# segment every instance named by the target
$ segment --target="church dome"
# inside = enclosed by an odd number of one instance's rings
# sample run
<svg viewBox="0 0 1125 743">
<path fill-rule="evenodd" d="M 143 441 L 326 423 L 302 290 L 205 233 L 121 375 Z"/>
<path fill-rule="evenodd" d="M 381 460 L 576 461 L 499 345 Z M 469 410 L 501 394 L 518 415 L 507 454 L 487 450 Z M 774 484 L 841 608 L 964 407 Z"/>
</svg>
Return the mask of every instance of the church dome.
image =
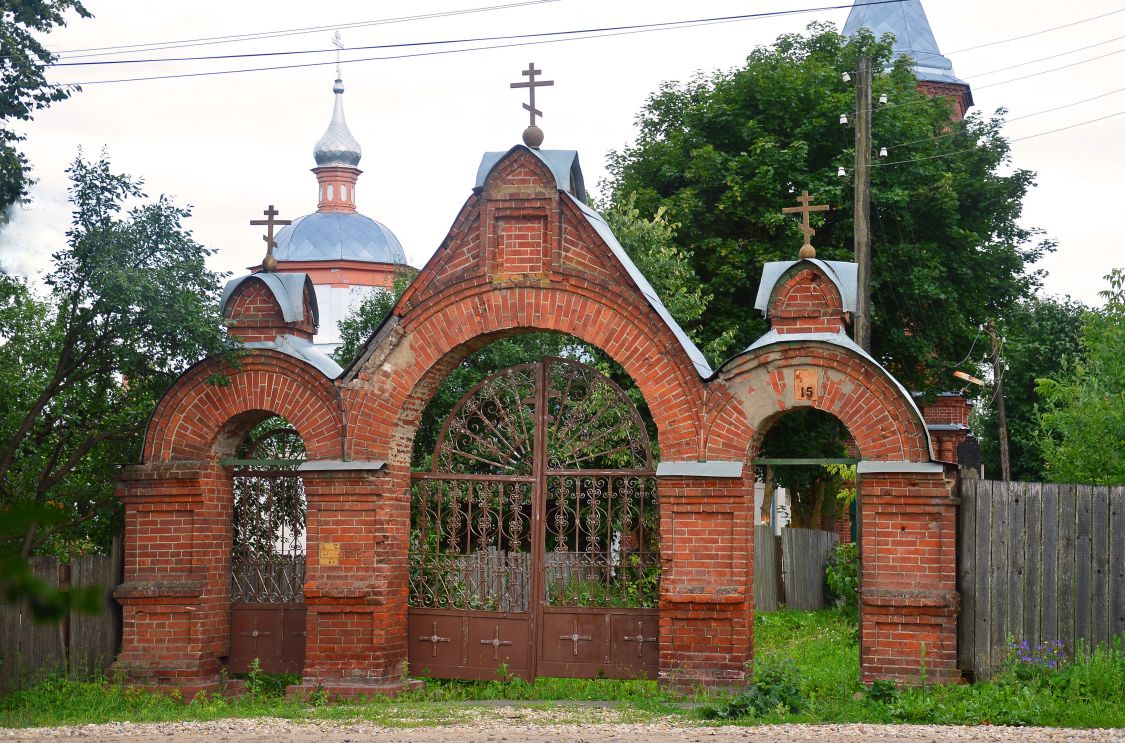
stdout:
<svg viewBox="0 0 1125 743">
<path fill-rule="evenodd" d="M 314 157 L 318 167 L 358 167 L 362 154 L 360 144 L 351 133 L 347 126 L 344 114 L 343 99 L 344 86 L 341 79 L 337 78 L 334 82 L 333 91 L 335 95 L 335 100 L 333 112 L 328 129 L 314 147 Z"/>
<path fill-rule="evenodd" d="M 323 261 L 350 260 L 379 263 L 406 264 L 406 257 L 400 242 L 390 229 L 377 221 L 356 212 L 338 212 L 318 211 L 295 220 L 277 234 L 274 254 L 279 262 L 292 261 Z"/>
</svg>

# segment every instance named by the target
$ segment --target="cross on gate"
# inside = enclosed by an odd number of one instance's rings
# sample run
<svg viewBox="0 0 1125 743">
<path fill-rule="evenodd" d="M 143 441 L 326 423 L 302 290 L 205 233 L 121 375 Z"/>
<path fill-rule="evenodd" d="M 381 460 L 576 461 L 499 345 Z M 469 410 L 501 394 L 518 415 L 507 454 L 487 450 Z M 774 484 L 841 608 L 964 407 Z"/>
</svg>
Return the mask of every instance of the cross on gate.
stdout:
<svg viewBox="0 0 1125 743">
<path fill-rule="evenodd" d="M 643 656 L 643 645 L 647 642 L 655 642 L 659 639 L 656 637 L 645 637 L 643 633 L 643 621 L 639 620 L 637 622 L 637 635 L 633 636 L 625 636 L 624 640 L 628 642 L 636 642 L 638 650 L 638 657 Z"/>
<path fill-rule="evenodd" d="M 248 631 L 239 632 L 239 636 L 252 638 L 256 640 L 259 637 L 268 637 L 272 636 L 272 632 L 266 632 L 258 630 L 258 619 L 255 615 L 254 620 L 253 630 Z"/>
<path fill-rule="evenodd" d="M 811 237 L 816 234 L 810 223 L 810 212 L 830 211 L 830 207 L 826 205 L 811 205 L 812 198 L 806 190 L 796 200 L 802 205 L 798 207 L 789 207 L 781 209 L 783 214 L 791 214 L 798 213 L 802 214 L 802 223 L 800 228 L 804 236 L 804 243 L 800 252 L 800 258 L 815 258 L 815 249 L 811 244 Z"/>
<path fill-rule="evenodd" d="M 274 238 L 274 226 L 283 226 L 292 224 L 291 220 L 274 220 L 279 213 L 272 204 L 262 213 L 268 218 L 264 220 L 250 220 L 250 226 L 267 226 L 267 235 L 263 235 L 263 239 L 267 244 L 267 253 L 266 257 L 263 261 L 263 268 L 268 271 L 272 271 L 276 266 L 276 260 L 273 256 L 273 251 L 277 244 Z"/>
<path fill-rule="evenodd" d="M 500 640 L 500 634 L 499 627 L 498 624 L 495 628 L 495 634 L 493 639 L 485 640 L 480 640 L 480 644 L 493 646 L 494 652 L 494 661 L 498 659 L 498 651 L 500 646 L 509 646 L 513 644 L 511 641 Z"/>
<path fill-rule="evenodd" d="M 558 638 L 561 640 L 570 640 L 573 644 L 573 653 L 575 657 L 579 654 L 579 641 L 592 641 L 592 636 L 588 635 L 580 635 L 578 628 L 578 620 L 575 618 L 573 634 L 567 635 L 562 635 Z"/>
<path fill-rule="evenodd" d="M 528 88 L 529 92 L 530 102 L 522 104 L 523 108 L 529 112 L 530 116 L 530 121 L 529 126 L 535 126 L 535 122 L 536 116 L 542 117 L 544 114 L 535 107 L 535 89 L 538 87 L 554 86 L 554 81 L 548 81 L 542 80 L 536 81 L 535 76 L 543 73 L 535 68 L 533 62 L 530 62 L 527 70 L 522 71 L 523 75 L 528 76 L 529 80 L 525 82 L 510 83 L 510 88 Z"/>
<path fill-rule="evenodd" d="M 437 657 L 438 643 L 444 642 L 446 643 L 450 642 L 450 638 L 440 637 L 437 633 L 437 623 L 436 621 L 432 623 L 432 636 L 421 636 L 418 640 L 425 642 L 430 642 L 432 645 L 432 657 Z"/>
</svg>

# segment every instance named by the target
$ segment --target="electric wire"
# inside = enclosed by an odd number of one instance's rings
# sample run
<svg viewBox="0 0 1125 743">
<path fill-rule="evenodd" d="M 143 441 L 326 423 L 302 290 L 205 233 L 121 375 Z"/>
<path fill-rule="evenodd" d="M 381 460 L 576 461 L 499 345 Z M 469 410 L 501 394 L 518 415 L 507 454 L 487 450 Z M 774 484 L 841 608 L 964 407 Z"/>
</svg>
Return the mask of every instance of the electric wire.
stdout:
<svg viewBox="0 0 1125 743">
<path fill-rule="evenodd" d="M 186 39 L 181 40 L 53 51 L 54 56 L 87 57 L 109 56 L 116 54 L 224 44 L 330 31 L 425 20 L 560 2 L 562 0 L 524 0 L 512 3 L 422 14 L 334 24 L 221 36 Z M 98 52 L 89 54 L 84 52 Z"/>
<path fill-rule="evenodd" d="M 971 79 L 975 79 L 1018 68 L 1027 66 L 1027 65 L 1061 57 L 1087 50 L 1115 42 L 1125 38 L 1125 34 L 1110 39 L 1086 46 L 1024 62 L 1009 66 L 979 73 L 971 73 L 965 76 Z"/>
</svg>

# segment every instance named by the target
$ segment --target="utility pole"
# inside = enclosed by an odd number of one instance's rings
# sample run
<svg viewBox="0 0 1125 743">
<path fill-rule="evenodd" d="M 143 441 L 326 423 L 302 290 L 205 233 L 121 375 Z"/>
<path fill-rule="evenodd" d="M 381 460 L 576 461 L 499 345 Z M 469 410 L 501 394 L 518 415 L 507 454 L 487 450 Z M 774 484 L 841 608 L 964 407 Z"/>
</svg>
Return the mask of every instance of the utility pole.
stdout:
<svg viewBox="0 0 1125 743">
<path fill-rule="evenodd" d="M 870 187 L 872 124 L 872 58 L 865 55 L 858 58 L 856 81 L 854 225 L 854 257 L 857 264 L 857 298 L 854 325 L 854 339 L 859 346 L 869 351 L 871 344 L 871 312 L 870 289 L 871 276 L 870 213 Z"/>
<path fill-rule="evenodd" d="M 1003 369 L 1000 354 L 1000 348 L 997 338 L 995 320 L 989 319 L 987 327 L 991 342 L 994 383 L 994 395 L 997 407 L 1000 454 L 1002 474 L 1002 479 L 1006 482 L 1011 480 L 1005 405 L 1002 382 L 1003 376 Z"/>
</svg>

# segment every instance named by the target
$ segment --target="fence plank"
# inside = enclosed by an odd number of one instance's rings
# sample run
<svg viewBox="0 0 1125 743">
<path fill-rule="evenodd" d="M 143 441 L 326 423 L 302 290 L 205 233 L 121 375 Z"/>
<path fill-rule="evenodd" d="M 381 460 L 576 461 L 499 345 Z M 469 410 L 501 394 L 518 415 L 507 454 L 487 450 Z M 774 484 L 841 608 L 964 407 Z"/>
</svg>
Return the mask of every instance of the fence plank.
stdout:
<svg viewBox="0 0 1125 743">
<path fill-rule="evenodd" d="M 977 510 L 977 518 L 975 543 L 978 555 L 976 576 L 977 594 L 974 622 L 975 647 L 973 669 L 977 678 L 988 679 L 991 673 L 991 623 L 992 619 L 991 600 L 991 583 L 992 571 L 990 551 L 993 481 L 981 481 L 976 484 Z"/>
<path fill-rule="evenodd" d="M 958 533 L 957 538 L 958 588 L 961 598 L 961 610 L 958 623 L 958 664 L 960 668 L 972 671 L 975 643 L 976 586 L 975 573 L 978 552 L 975 540 L 977 496 L 976 491 L 978 480 L 963 480 L 960 484 L 960 503 L 958 507 Z"/>
<path fill-rule="evenodd" d="M 1120 486 L 1110 489 L 1110 511 L 1111 515 L 1110 536 L 1110 557 L 1111 573 L 1110 577 L 1111 613 L 1111 634 L 1115 636 L 1125 634 L 1125 487 Z"/>
<path fill-rule="evenodd" d="M 1059 639 L 1065 643 L 1068 650 L 1073 650 L 1075 634 L 1076 571 L 1077 529 L 1077 507 L 1076 485 L 1063 485 L 1059 488 L 1058 511 L 1059 526 L 1058 567 L 1056 582 L 1057 631 Z"/>
<path fill-rule="evenodd" d="M 1026 490 L 1025 483 L 1012 481 L 1009 485 L 1009 527 L 1008 578 L 1007 593 L 1008 603 L 1005 639 L 1012 637 L 1016 643 L 1026 639 L 1023 635 L 1023 601 L 1025 573 L 1027 569 L 1026 560 L 1025 497 Z"/>
<path fill-rule="evenodd" d="M 1042 580 L 1041 587 L 1042 592 L 1041 629 L 1040 633 L 1043 641 L 1051 641 L 1059 639 L 1058 624 L 1058 602 L 1057 579 L 1059 535 L 1058 530 L 1058 486 L 1044 486 L 1042 494 L 1043 506 Z"/>
<path fill-rule="evenodd" d="M 1093 583 L 1091 601 L 1091 626 L 1090 637 L 1092 645 L 1105 643 L 1111 640 L 1109 614 L 1109 527 L 1110 523 L 1109 502 L 1109 488 L 1094 488 L 1092 494 L 1091 578 Z"/>
<path fill-rule="evenodd" d="M 1042 642 L 1041 611 L 1043 578 L 1042 535 L 1043 512 L 1042 486 L 1038 483 L 1025 483 L 1024 501 L 1025 549 L 1024 558 L 1023 607 L 1022 638 L 1034 645 Z"/>
<path fill-rule="evenodd" d="M 753 570 L 755 611 L 769 612 L 777 610 L 777 600 L 775 566 L 775 541 L 772 525 L 755 525 L 754 530 L 754 563 Z"/>
<path fill-rule="evenodd" d="M 74 611 L 70 612 L 70 627 L 68 657 L 70 674 L 85 678 L 100 672 L 111 662 L 116 649 L 107 643 L 106 624 L 112 621 L 112 589 L 114 582 L 114 568 L 111 555 L 83 555 L 74 557 L 71 563 L 71 586 L 77 588 L 99 587 L 101 591 L 100 612 L 95 615 Z"/>
<path fill-rule="evenodd" d="M 1091 634 L 1091 601 L 1092 589 L 1091 558 L 1092 520 L 1091 516 L 1092 504 L 1092 486 L 1078 484 L 1077 489 L 1076 518 L 1077 522 L 1075 564 L 1075 638 L 1089 638 Z"/>
<path fill-rule="evenodd" d="M 992 501 L 991 550 L 992 570 L 991 629 L 989 666 L 994 667 L 1003 662 L 1006 653 L 1008 622 L 1008 606 L 1007 595 L 1009 566 L 1008 561 L 1008 543 L 1010 535 L 1008 520 L 1010 514 L 1008 506 L 1009 496 L 1008 482 L 1000 482 L 993 485 Z"/>
<path fill-rule="evenodd" d="M 30 621 L 26 608 L 21 623 L 20 644 L 25 676 L 33 676 L 65 670 L 62 623 L 58 622 L 40 622 Z M 59 561 L 54 557 L 32 557 L 29 561 L 34 576 L 52 588 L 58 589 Z"/>
<path fill-rule="evenodd" d="M 17 666 L 19 658 L 19 644 L 21 613 L 18 603 L 0 603 L 0 693 L 6 693 L 16 688 L 16 682 L 20 672 Z"/>
</svg>

